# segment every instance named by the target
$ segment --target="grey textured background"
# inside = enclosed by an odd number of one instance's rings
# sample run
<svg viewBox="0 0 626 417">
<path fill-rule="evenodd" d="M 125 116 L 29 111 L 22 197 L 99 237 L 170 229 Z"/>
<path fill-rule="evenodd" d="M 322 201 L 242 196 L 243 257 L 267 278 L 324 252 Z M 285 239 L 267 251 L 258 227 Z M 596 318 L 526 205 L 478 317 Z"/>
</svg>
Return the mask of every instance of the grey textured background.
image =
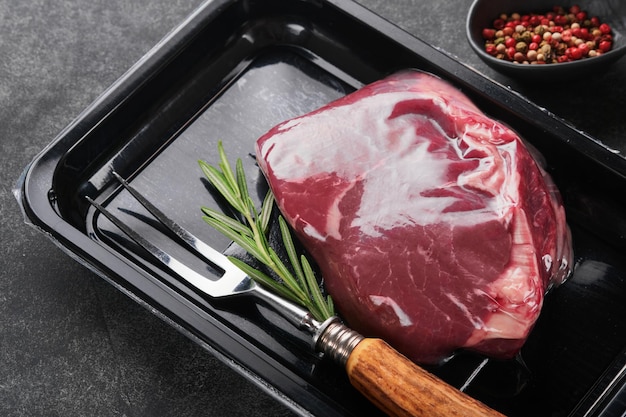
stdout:
<svg viewBox="0 0 626 417">
<path fill-rule="evenodd" d="M 90 103 L 198 5 L 201 0 L 58 0 L 0 0 L 0 196 L 1 237 L 0 280 L 0 416 L 278 416 L 291 414 L 283 406 L 57 249 L 49 240 L 25 225 L 11 190 L 26 164 Z M 521 85 L 486 68 L 470 50 L 464 36 L 464 20 L 471 0 L 430 1 L 426 0 L 360 0 L 362 4 L 411 33 L 452 54 L 478 70 L 529 97 L 620 151 L 624 146 L 626 129 L 622 115 L 626 98 L 626 60 L 622 60 L 602 76 L 551 86 Z"/>
</svg>

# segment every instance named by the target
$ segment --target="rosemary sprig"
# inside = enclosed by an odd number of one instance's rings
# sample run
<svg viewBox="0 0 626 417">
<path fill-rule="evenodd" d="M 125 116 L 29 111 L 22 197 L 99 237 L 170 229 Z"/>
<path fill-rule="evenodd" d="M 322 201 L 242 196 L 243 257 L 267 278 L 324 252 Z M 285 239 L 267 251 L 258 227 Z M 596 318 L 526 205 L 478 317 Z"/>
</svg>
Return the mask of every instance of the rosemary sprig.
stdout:
<svg viewBox="0 0 626 417">
<path fill-rule="evenodd" d="M 251 266 L 237 258 L 229 257 L 231 261 L 245 272 L 255 281 L 282 296 L 308 309 L 316 319 L 322 321 L 335 315 L 331 296 L 324 298 L 309 262 L 305 255 L 298 256 L 289 227 L 282 216 L 278 216 L 283 248 L 289 260 L 289 266 L 282 262 L 275 249 L 270 246 L 267 236 L 271 214 L 274 204 L 274 197 L 271 191 L 268 192 L 258 212 L 249 194 L 242 160 L 237 158 L 234 173 L 227 158 L 221 140 L 218 144 L 219 160 L 219 169 L 202 160 L 198 163 L 209 181 L 241 217 L 237 219 L 207 207 L 202 207 L 203 220 L 239 245 L 278 277 L 278 280 L 262 271 Z"/>
</svg>

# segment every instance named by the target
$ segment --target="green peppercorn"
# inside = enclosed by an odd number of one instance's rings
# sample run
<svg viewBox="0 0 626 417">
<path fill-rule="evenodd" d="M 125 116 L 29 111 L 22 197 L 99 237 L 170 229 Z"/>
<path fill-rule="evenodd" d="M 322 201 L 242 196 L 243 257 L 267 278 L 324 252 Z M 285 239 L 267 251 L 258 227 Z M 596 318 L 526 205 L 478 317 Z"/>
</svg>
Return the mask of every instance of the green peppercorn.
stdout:
<svg viewBox="0 0 626 417">
<path fill-rule="evenodd" d="M 525 53 L 528 49 L 528 45 L 524 42 L 518 42 L 517 44 L 516 42 L 515 49 L 518 53 L 519 52 Z"/>
<path fill-rule="evenodd" d="M 525 31 L 521 34 L 520 39 L 520 41 L 522 41 L 528 44 L 532 42 L 532 33 L 529 31 Z"/>
</svg>

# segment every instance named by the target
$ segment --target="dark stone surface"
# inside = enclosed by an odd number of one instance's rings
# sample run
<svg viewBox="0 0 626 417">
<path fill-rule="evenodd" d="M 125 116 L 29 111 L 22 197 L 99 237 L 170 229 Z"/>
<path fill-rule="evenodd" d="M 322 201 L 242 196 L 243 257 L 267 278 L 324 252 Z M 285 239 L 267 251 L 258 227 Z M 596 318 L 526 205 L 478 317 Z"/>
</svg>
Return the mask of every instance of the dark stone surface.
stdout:
<svg viewBox="0 0 626 417">
<path fill-rule="evenodd" d="M 1 251 L 0 268 L 0 416 L 270 416 L 291 415 L 288 409 L 66 255 L 41 234 L 26 226 L 11 191 L 26 164 L 90 103 L 199 4 L 200 0 L 106 0 L 80 1 L 0 0 L 0 182 Z M 626 97 L 626 60 L 622 59 L 601 76 L 551 86 L 523 85 L 487 69 L 470 50 L 464 36 L 464 20 L 471 0 L 428 1 L 424 0 L 360 0 L 360 3 L 413 34 L 527 96 L 617 150 L 624 151 L 626 120 L 622 115 Z"/>
</svg>

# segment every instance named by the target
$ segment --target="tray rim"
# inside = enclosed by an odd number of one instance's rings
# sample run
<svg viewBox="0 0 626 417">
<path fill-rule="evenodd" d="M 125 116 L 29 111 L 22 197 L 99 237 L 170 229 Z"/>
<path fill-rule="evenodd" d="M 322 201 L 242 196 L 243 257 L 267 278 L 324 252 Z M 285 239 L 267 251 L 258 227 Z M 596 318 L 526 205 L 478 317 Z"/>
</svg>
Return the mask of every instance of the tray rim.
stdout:
<svg viewBox="0 0 626 417">
<path fill-rule="evenodd" d="M 206 19 L 219 14 L 220 10 L 228 5 L 243 0 L 207 0 L 168 34 L 84 110 L 47 146 L 35 157 L 18 180 L 14 191 L 26 221 L 46 235 L 64 252 L 106 280 L 128 296 L 217 356 L 224 362 L 293 410 L 304 415 L 313 415 L 287 397 L 280 394 L 265 380 L 206 343 L 158 309 L 127 288 L 120 285 L 98 261 L 98 255 L 74 243 L 89 237 L 71 226 L 69 231 L 60 229 L 65 221 L 48 205 L 41 203 L 48 198 L 48 188 L 36 176 L 36 172 L 49 168 L 58 154 L 56 148 L 83 136 L 92 127 L 84 121 L 93 118 L 99 120 L 123 102 L 125 96 L 136 90 L 143 82 L 143 74 L 164 65 L 169 58 L 169 51 L 183 46 L 199 26 L 203 25 Z M 488 81 L 494 90 L 505 90 L 507 94 L 512 94 L 520 115 L 541 125 L 555 128 L 554 122 L 557 118 L 561 124 L 556 126 L 559 138 L 566 138 L 571 134 L 580 135 L 586 138 L 580 150 L 592 159 L 622 177 L 626 176 L 626 160 L 613 153 L 598 140 L 578 130 L 572 125 L 537 106 L 529 100 L 499 83 L 486 77 L 467 65 L 457 62 L 443 51 L 436 50 L 434 65 L 444 69 L 444 64 L 452 60 L 465 69 L 463 73 L 449 74 L 454 81 L 462 80 L 469 85 L 481 85 L 472 81 Z M 393 24 L 388 22 L 351 0 L 315 0 L 318 2 L 335 6 L 366 25 L 377 28 L 382 34 L 412 50 L 423 48 L 426 44 Z M 539 120 L 533 116 L 538 109 L 543 117 Z M 473 92 L 479 94 L 487 94 L 477 88 Z M 49 210 L 40 211 L 39 207 L 49 207 Z"/>
</svg>

